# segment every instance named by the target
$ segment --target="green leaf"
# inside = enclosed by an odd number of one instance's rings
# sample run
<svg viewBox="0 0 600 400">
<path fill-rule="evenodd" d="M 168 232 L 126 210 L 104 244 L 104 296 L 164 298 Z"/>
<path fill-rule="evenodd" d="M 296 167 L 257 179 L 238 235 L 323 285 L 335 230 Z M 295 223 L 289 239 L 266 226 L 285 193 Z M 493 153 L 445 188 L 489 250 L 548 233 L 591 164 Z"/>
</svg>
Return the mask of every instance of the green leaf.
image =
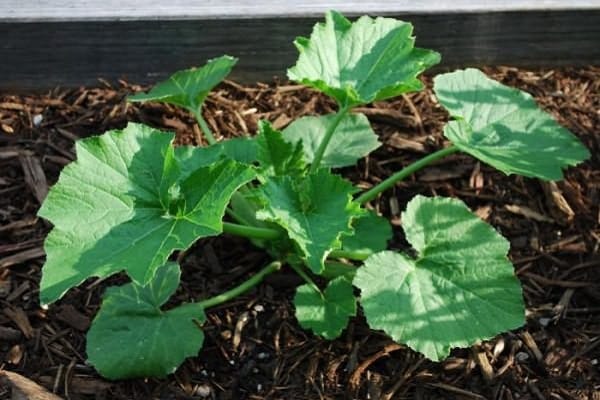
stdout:
<svg viewBox="0 0 600 400">
<path fill-rule="evenodd" d="M 334 249 L 341 248 L 341 234 L 352 235 L 351 219 L 363 215 L 360 206 L 352 201 L 352 195 L 356 190 L 349 182 L 324 170 L 320 170 L 315 174 L 295 178 L 287 176 L 269 178 L 262 187 L 262 195 L 265 208 L 257 212 L 256 218 L 275 222 L 286 230 L 290 239 L 296 243 L 305 262 L 314 273 L 319 274 L 323 269 L 323 263 L 328 254 Z"/>
<path fill-rule="evenodd" d="M 170 263 L 158 269 L 155 277 L 146 287 L 131 283 L 118 287 L 110 287 L 105 293 L 101 308 L 88 333 L 86 351 L 90 361 L 103 377 L 110 379 L 121 379 L 141 377 L 163 377 L 173 372 L 188 357 L 196 355 L 202 346 L 204 335 L 199 327 L 205 320 L 204 311 L 196 304 L 184 304 L 167 311 L 162 311 L 161 307 L 175 291 L 179 284 L 180 270 L 178 264 Z"/>
<path fill-rule="evenodd" d="M 150 280 L 159 266 L 163 265 L 174 250 L 187 248 L 200 237 L 216 235 L 222 232 L 222 218 L 229 199 L 238 188 L 255 177 L 254 168 L 229 160 L 223 160 L 188 172 L 179 180 L 181 169 L 172 146 L 173 136 L 139 124 L 130 124 L 123 130 L 111 131 L 103 135 L 78 141 L 76 145 L 78 160 L 64 169 L 57 184 L 52 189 L 38 214 L 55 224 L 45 243 L 47 257 L 40 286 L 40 296 L 42 304 L 56 301 L 67 290 L 91 276 L 105 277 L 123 270 L 137 283 L 144 284 Z"/>
<path fill-rule="evenodd" d="M 353 224 L 354 232 L 353 236 L 345 236 L 342 240 L 342 249 L 351 252 L 368 252 L 374 253 L 387 249 L 387 243 L 392 237 L 392 227 L 387 219 L 377 215 L 374 211 L 369 211 L 367 215 L 355 220 Z"/>
<path fill-rule="evenodd" d="M 516 174 L 548 180 L 562 180 L 562 169 L 581 162 L 590 156 L 589 152 L 572 133 L 557 123 L 550 115 L 539 108 L 532 96 L 525 92 L 503 85 L 496 81 L 488 78 L 484 73 L 476 69 L 468 69 L 446 74 L 438 75 L 434 80 L 434 89 L 440 102 L 456 120 L 449 122 L 444 129 L 444 134 L 460 149 L 507 174 Z"/>
<path fill-rule="evenodd" d="M 321 167 L 342 167 L 356 164 L 357 160 L 367 155 L 381 145 L 368 120 L 363 114 L 347 114 L 340 122 L 334 133 L 321 161 Z M 316 152 L 325 135 L 328 127 L 336 117 L 335 113 L 317 117 L 303 117 L 290 124 L 283 132 L 284 139 L 292 143 L 302 143 L 304 150 L 305 157 L 308 163 L 312 163 Z"/>
<path fill-rule="evenodd" d="M 180 164 L 181 175 L 185 176 L 199 168 L 212 164 L 221 159 L 226 158 L 245 164 L 251 165 L 257 161 L 258 153 L 258 146 L 255 138 L 243 137 L 238 137 L 213 144 L 205 147 L 191 146 L 180 146 L 175 148 L 175 155 Z"/>
<path fill-rule="evenodd" d="M 465 347 L 492 337 L 501 332 L 519 327 L 526 322 L 521 287 L 507 256 L 509 243 L 490 226 L 471 213 L 461 200 L 416 196 L 408 205 L 402 217 L 407 240 L 419 254 L 416 258 L 389 251 L 377 253 L 368 258 L 355 276 L 354 285 L 361 289 L 361 303 L 370 327 L 383 330 L 395 340 L 406 344 L 435 361 L 445 358 L 453 347 Z"/>
<path fill-rule="evenodd" d="M 413 47 L 412 24 L 389 18 L 371 18 L 365 15 L 353 23 L 337 12 L 331 11 L 326 14 L 326 22 L 316 24 L 310 38 L 298 37 L 295 44 L 300 54 L 296 65 L 288 70 L 288 77 L 293 80 L 315 88 L 336 99 L 341 106 L 353 106 L 397 96 L 404 93 L 423 89 L 423 85 L 416 77 L 426 69 L 440 61 L 440 55 L 433 51 Z"/>
<path fill-rule="evenodd" d="M 155 85 L 150 92 L 138 94 L 128 97 L 129 101 L 135 102 L 158 101 L 172 104 L 183 107 L 195 114 L 199 112 L 199 110 L 210 91 L 226 77 L 237 62 L 236 58 L 228 56 L 223 56 L 208 61 L 203 67 L 190 69 L 177 72 L 166 80 Z"/>
<path fill-rule="evenodd" d="M 331 281 L 323 293 L 319 293 L 307 284 L 298 287 L 294 300 L 296 311 L 296 317 L 303 328 L 312 330 L 315 333 L 329 340 L 337 338 L 348 324 L 348 319 L 356 314 L 356 299 L 353 292 L 353 287 L 350 281 L 344 277 L 340 277 Z"/>
<path fill-rule="evenodd" d="M 303 158 L 303 151 L 301 143 L 292 144 L 285 141 L 280 132 L 276 130 L 266 121 L 260 121 L 258 128 L 259 134 L 256 140 L 257 141 L 258 151 L 257 157 L 263 173 L 270 175 L 299 175 L 303 173 L 305 169 L 305 164 Z"/>
</svg>

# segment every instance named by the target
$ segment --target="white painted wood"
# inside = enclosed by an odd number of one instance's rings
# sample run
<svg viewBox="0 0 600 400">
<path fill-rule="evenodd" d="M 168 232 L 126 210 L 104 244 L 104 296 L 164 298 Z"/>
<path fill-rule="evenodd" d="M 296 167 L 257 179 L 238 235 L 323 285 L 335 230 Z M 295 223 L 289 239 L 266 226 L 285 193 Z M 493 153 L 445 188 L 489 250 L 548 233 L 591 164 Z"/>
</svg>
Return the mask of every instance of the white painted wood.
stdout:
<svg viewBox="0 0 600 400">
<path fill-rule="evenodd" d="M 236 19 L 270 17 L 296 17 L 319 16 L 329 9 L 335 9 L 350 15 L 361 14 L 388 15 L 444 13 L 527 11 L 544 11 L 600 9 L 600 0 L 407 0 L 385 1 L 363 1 L 331 0 L 320 2 L 305 0 L 287 0 L 283 1 L 265 0 L 85 0 L 0 0 L 0 22 L 30 22 L 104 20 L 174 20 L 197 19 Z"/>
</svg>

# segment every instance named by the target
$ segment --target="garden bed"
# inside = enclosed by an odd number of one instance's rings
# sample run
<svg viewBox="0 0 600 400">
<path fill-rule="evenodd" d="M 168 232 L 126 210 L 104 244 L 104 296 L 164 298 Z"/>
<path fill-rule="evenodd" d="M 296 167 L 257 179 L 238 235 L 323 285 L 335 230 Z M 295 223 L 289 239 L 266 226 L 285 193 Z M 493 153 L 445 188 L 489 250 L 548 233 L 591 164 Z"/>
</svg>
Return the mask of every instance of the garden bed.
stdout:
<svg viewBox="0 0 600 400">
<path fill-rule="evenodd" d="M 245 399 L 391 398 L 444 399 L 577 399 L 600 398 L 600 306 L 600 68 L 590 67 L 578 69 L 528 70 L 493 68 L 485 70 L 494 78 L 532 93 L 541 105 L 581 139 L 593 155 L 590 160 L 566 172 L 564 181 L 555 184 L 503 174 L 465 155 L 455 155 L 401 183 L 372 204 L 397 227 L 391 248 L 407 248 L 400 227 L 399 212 L 415 194 L 454 196 L 463 199 L 478 215 L 498 229 L 511 243 L 510 257 L 523 284 L 527 313 L 527 326 L 470 349 L 454 350 L 446 362 L 434 363 L 368 327 L 362 317 L 353 318 L 341 338 L 334 341 L 321 340 L 297 326 L 291 299 L 300 279 L 286 268 L 268 278 L 258 288 L 225 305 L 209 310 L 204 349 L 167 379 L 134 380 L 115 382 L 103 381 L 85 361 L 85 335 L 107 283 L 124 282 L 124 277 L 88 281 L 46 310 L 39 309 L 37 289 L 43 257 L 42 243 L 51 226 L 35 215 L 50 186 L 55 183 L 62 167 L 74 159 L 73 140 L 137 121 L 177 132 L 177 144 L 198 144 L 202 139 L 192 116 L 171 106 L 126 104 L 124 96 L 141 88 L 122 82 L 115 86 L 103 82 L 99 88 L 57 89 L 43 95 L 0 95 L 0 346 L 3 368 L 20 374 L 69 399 Z M 369 117 L 384 145 L 356 167 L 341 170 L 344 175 L 366 188 L 445 143 L 441 133 L 447 115 L 428 90 L 360 109 Z M 336 104 L 311 90 L 285 82 L 272 85 L 243 86 L 228 81 L 209 96 L 204 113 L 217 136 L 225 137 L 254 134 L 258 119 L 267 119 L 280 129 L 299 116 L 332 112 Z M 241 238 L 224 236 L 200 240 L 182 257 L 183 277 L 174 301 L 207 298 L 233 286 L 266 263 L 268 256 Z M 8 385 L 0 390 L 0 398 L 11 398 Z"/>
</svg>

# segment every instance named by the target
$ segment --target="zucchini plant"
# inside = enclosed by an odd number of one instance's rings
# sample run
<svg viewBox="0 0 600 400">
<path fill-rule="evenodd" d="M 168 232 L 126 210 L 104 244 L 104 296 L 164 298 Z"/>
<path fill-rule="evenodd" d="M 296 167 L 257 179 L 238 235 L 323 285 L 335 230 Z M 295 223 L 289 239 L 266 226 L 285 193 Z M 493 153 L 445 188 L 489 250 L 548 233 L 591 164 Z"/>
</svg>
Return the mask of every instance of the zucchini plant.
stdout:
<svg viewBox="0 0 600 400">
<path fill-rule="evenodd" d="M 325 22 L 316 24 L 310 38 L 300 37 L 294 41 L 300 55 L 287 77 L 332 97 L 339 107 L 334 114 L 299 118 L 281 132 L 261 120 L 256 136 L 216 141 L 202 115 L 202 104 L 211 90 L 230 72 L 237 60 L 226 55 L 209 61 L 204 67 L 178 72 L 148 92 L 129 97 L 132 102 L 159 101 L 188 109 L 196 118 L 209 146 L 173 146 L 174 135 L 138 123 L 76 142 L 77 160 L 66 167 L 38 213 L 54 225 L 45 242 L 46 258 L 40 286 L 40 303 L 54 303 L 68 290 L 90 277 L 105 277 L 124 271 L 132 282 L 106 290 L 100 310 L 88 332 L 87 355 L 100 374 L 110 379 L 161 376 L 171 373 L 188 357 L 197 355 L 202 345 L 205 310 L 238 296 L 287 264 L 305 281 L 293 297 L 299 325 L 329 340 L 339 336 L 360 305 L 369 325 L 434 360 L 444 359 L 452 348 L 468 346 L 524 324 L 522 289 L 507 256 L 510 244 L 495 229 L 474 215 L 462 201 L 452 198 L 415 196 L 402 214 L 402 229 L 414 251 L 404 253 L 387 249 L 392 230 L 388 222 L 366 206 L 381 193 L 421 168 L 453 153 L 464 152 L 505 173 L 550 180 L 562 179 L 562 170 L 587 158 L 590 153 L 573 135 L 540 109 L 529 94 L 500 84 L 474 68 L 438 75 L 434 80 L 435 95 L 451 117 L 443 133 L 452 144 L 420 159 L 364 192 L 334 172 L 336 168 L 353 165 L 380 145 L 366 117 L 352 109 L 424 88 L 417 76 L 440 61 L 439 53 L 415 47 L 411 24 L 394 19 L 362 17 L 353 23 L 335 11 L 326 13 Z M 246 237 L 270 254 L 273 261 L 239 285 L 215 297 L 171 307 L 163 307 L 180 283 L 180 268 L 173 255 L 190 247 L 196 240 L 225 232 Z"/>
</svg>

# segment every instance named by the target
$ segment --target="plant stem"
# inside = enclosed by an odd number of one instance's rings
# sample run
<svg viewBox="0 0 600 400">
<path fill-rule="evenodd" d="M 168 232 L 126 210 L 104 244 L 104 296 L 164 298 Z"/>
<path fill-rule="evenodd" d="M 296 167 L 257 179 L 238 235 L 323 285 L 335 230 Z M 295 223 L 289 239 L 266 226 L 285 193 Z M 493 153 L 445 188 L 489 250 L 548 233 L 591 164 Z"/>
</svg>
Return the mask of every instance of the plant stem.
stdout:
<svg viewBox="0 0 600 400">
<path fill-rule="evenodd" d="M 223 222 L 223 232 L 233 234 L 239 236 L 250 238 L 259 239 L 265 239 L 269 240 L 278 238 L 282 235 L 280 231 L 268 228 L 263 228 L 232 223 L 227 222 Z"/>
<path fill-rule="evenodd" d="M 341 249 L 337 250 L 334 250 L 330 253 L 329 253 L 328 257 L 335 258 L 344 258 L 358 261 L 362 261 L 369 257 L 373 253 L 367 252 L 353 251 L 349 251 Z"/>
<path fill-rule="evenodd" d="M 214 145 L 212 144 L 218 143 L 217 142 L 213 134 L 204 118 L 203 119 L 201 108 L 196 112 L 195 111 L 194 115 L 203 134 L 209 145 Z"/>
<path fill-rule="evenodd" d="M 306 273 L 303 269 L 302 265 L 292 263 L 288 264 L 294 269 L 296 273 L 302 277 L 307 284 L 316 292 L 320 295 L 323 296 L 322 292 L 321 291 L 314 281 Z"/>
<path fill-rule="evenodd" d="M 310 173 L 314 173 L 318 168 L 320 164 L 326 149 L 330 141 L 332 136 L 342 119 L 343 119 L 350 109 L 350 106 L 343 106 L 338 112 L 326 131 L 323 139 L 320 143 L 309 170 Z"/>
<path fill-rule="evenodd" d="M 378 195 L 382 192 L 394 186 L 399 181 L 409 176 L 424 167 L 444 157 L 459 151 L 457 147 L 453 145 L 437 151 L 411 164 L 392 175 L 355 199 L 355 201 L 362 204 L 374 199 Z"/>
<path fill-rule="evenodd" d="M 211 298 L 195 303 L 199 306 L 204 309 L 212 307 L 226 302 L 244 293 L 258 284 L 268 275 L 280 269 L 281 267 L 281 262 L 275 261 L 269 264 L 250 278 L 239 285 L 238 286 Z"/>
</svg>

